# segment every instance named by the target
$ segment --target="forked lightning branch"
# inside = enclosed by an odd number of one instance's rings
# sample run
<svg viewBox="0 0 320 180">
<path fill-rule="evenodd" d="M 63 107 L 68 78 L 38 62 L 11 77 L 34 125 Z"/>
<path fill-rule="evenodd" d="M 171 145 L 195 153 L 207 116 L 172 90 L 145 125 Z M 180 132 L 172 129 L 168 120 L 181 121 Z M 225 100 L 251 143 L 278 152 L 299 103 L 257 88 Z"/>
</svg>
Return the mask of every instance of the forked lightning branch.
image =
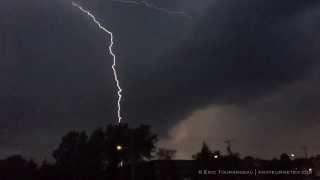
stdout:
<svg viewBox="0 0 320 180">
<path fill-rule="evenodd" d="M 117 63 L 116 55 L 113 51 L 114 39 L 113 33 L 102 25 L 96 18 L 89 10 L 87 10 L 80 5 L 72 1 L 72 5 L 80 10 L 84 13 L 91 18 L 91 19 L 99 28 L 100 29 L 110 36 L 110 38 L 109 36 L 110 42 L 108 48 L 109 54 L 112 56 L 113 60 L 112 70 L 113 70 L 114 77 L 115 83 L 116 81 L 118 99 L 117 100 L 117 113 L 118 123 L 121 123 L 122 118 L 121 113 L 121 109 L 122 91 L 123 91 L 120 85 L 120 82 L 118 78 L 118 75 L 116 67 L 117 66 L 116 61 Z M 144 5 L 149 8 L 151 8 L 155 10 L 162 11 L 168 14 L 181 15 L 188 17 L 192 17 L 186 14 L 186 13 L 178 11 L 170 11 L 166 9 L 158 7 L 152 4 L 145 1 L 140 2 L 136 1 L 126 0 L 113 0 L 111 1 L 117 2 L 131 4 Z"/>
<path fill-rule="evenodd" d="M 114 38 L 113 33 L 103 26 L 90 11 L 87 10 L 78 4 L 74 2 L 72 2 L 72 4 L 75 8 L 76 7 L 82 11 L 82 12 L 87 14 L 93 21 L 98 27 L 110 36 L 110 43 L 108 49 L 109 52 L 113 59 L 113 63 L 112 68 L 116 85 L 118 89 L 117 93 L 118 97 L 117 102 L 117 108 L 118 123 L 121 123 L 122 118 L 121 115 L 121 109 L 122 89 L 120 85 L 116 68 L 116 56 L 112 49 L 113 47 L 114 42 Z"/>
</svg>

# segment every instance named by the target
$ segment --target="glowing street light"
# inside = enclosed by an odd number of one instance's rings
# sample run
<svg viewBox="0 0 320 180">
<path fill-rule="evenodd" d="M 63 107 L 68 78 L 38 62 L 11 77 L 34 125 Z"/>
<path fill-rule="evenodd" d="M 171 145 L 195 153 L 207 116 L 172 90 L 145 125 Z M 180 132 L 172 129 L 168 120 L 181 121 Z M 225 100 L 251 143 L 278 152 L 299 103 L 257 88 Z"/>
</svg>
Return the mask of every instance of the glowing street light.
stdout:
<svg viewBox="0 0 320 180">
<path fill-rule="evenodd" d="M 119 164 L 119 167 L 123 167 L 124 166 L 124 162 L 122 160 Z"/>
<path fill-rule="evenodd" d="M 220 157 L 218 155 L 214 155 L 214 159 L 218 159 Z"/>
<path fill-rule="evenodd" d="M 117 151 L 120 151 L 124 148 L 120 145 L 117 145 L 116 147 Z"/>
</svg>

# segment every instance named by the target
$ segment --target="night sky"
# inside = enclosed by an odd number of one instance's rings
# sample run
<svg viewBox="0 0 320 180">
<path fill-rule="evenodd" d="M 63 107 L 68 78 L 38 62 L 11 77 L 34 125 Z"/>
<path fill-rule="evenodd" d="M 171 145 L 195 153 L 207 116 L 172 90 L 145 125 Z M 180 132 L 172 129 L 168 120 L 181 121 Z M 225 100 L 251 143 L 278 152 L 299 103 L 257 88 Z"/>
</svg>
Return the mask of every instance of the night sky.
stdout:
<svg viewBox="0 0 320 180">
<path fill-rule="evenodd" d="M 122 103 L 123 122 L 133 126 L 143 123 L 152 125 L 153 130 L 160 135 L 160 146 L 178 150 L 177 158 L 191 158 L 191 154 L 199 151 L 202 141 L 206 141 L 213 150 L 225 151 L 224 139 L 235 139 L 232 149 L 240 154 L 268 158 L 278 156 L 281 152 L 295 153 L 299 156 L 303 155 L 302 146 L 308 146 L 310 154 L 320 153 L 320 118 L 319 104 L 320 96 L 320 50 L 320 2 L 313 0 L 149 0 L 160 7 L 185 12 L 194 18 L 169 14 L 142 6 L 121 3 L 108 0 L 81 0 L 77 2 L 91 11 L 115 36 L 114 50 L 118 58 L 118 70 L 124 97 Z M 116 123 L 116 88 L 111 67 L 113 58 L 107 52 L 108 41 L 106 34 L 98 29 L 89 18 L 71 5 L 71 0 L 1 0 L 0 7 L 0 157 L 16 154 L 20 154 L 37 159 L 50 158 L 50 153 L 59 143 L 62 136 L 70 130 L 90 130 L 111 123 Z"/>
</svg>

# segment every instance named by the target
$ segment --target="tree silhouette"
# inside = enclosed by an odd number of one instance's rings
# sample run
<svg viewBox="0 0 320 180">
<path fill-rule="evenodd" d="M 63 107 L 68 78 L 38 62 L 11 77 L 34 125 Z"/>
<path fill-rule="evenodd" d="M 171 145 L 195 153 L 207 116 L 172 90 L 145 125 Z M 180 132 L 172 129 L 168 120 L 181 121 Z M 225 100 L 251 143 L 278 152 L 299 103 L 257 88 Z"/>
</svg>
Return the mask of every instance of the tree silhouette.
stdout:
<svg viewBox="0 0 320 180">
<path fill-rule="evenodd" d="M 58 173 L 62 176 L 69 178 L 75 178 L 80 179 L 84 178 L 88 176 L 88 168 L 90 168 L 89 161 L 87 161 L 91 158 L 87 150 L 88 138 L 87 134 L 84 132 L 79 132 L 74 131 L 67 133 L 62 139 L 62 141 L 58 148 L 53 153 L 53 157 L 54 157 L 56 161 L 56 165 L 58 169 Z"/>
<path fill-rule="evenodd" d="M 115 125 L 109 125 L 104 128 L 100 128 L 92 132 L 89 137 L 85 132 L 70 132 L 64 136 L 60 145 L 53 153 L 56 163 L 64 177 L 69 176 L 75 177 L 78 179 L 88 179 L 98 177 L 102 179 L 109 174 L 115 173 L 118 167 L 132 164 L 152 158 L 152 155 L 155 149 L 155 144 L 157 141 L 157 136 L 150 131 L 150 126 L 145 125 L 141 125 L 135 128 L 129 128 L 127 124 L 119 124 Z"/>
<path fill-rule="evenodd" d="M 25 160 L 22 156 L 18 155 L 13 155 L 15 156 L 11 156 L 4 160 L 0 162 L 0 179 L 3 180 L 20 180 L 22 176 L 23 178 L 24 179 L 29 180 L 33 180 L 37 178 L 37 166 L 35 162 Z"/>
<path fill-rule="evenodd" d="M 213 159 L 214 155 L 214 153 L 213 153 L 205 142 L 203 142 L 202 146 L 201 151 L 193 155 L 192 156 L 193 159 L 196 160 L 208 160 Z"/>
<path fill-rule="evenodd" d="M 176 150 L 167 149 L 163 148 L 159 148 L 157 152 L 156 151 L 156 155 L 157 159 L 162 160 L 172 160 L 176 153 Z"/>
<path fill-rule="evenodd" d="M 78 132 L 72 131 L 74 132 L 70 132 L 67 134 L 62 138 L 62 142 L 59 147 L 60 148 L 56 149 L 53 153 L 53 157 L 55 158 L 57 164 L 58 164 L 65 167 L 66 168 L 72 168 L 79 165 L 80 164 L 82 164 L 82 161 L 85 160 L 86 152 L 86 146 L 88 141 L 88 137 L 86 133 L 84 132 Z"/>
<path fill-rule="evenodd" d="M 283 169 L 290 169 L 291 167 L 291 160 L 289 155 L 285 153 L 283 153 L 282 155 L 281 153 L 280 159 L 278 164 L 280 167 L 278 168 Z"/>
</svg>

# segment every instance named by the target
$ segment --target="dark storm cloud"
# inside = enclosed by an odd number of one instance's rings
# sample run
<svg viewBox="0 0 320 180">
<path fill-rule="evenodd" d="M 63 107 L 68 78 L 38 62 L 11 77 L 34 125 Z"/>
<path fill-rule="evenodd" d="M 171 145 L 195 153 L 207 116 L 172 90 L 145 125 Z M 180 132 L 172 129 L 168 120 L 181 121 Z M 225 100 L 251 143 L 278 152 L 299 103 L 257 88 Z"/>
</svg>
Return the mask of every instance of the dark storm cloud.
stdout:
<svg viewBox="0 0 320 180">
<path fill-rule="evenodd" d="M 204 107 L 210 104 L 246 104 L 250 99 L 269 94 L 282 86 L 304 78 L 304 74 L 315 64 L 319 55 L 315 41 L 319 40 L 319 35 L 314 32 L 311 38 L 309 32 L 319 27 L 315 24 L 305 22 L 317 19 L 319 15 L 308 16 L 304 15 L 311 11 L 317 11 L 318 3 L 295 1 L 223 1 L 214 5 L 206 15 L 197 23 L 187 39 L 169 56 L 163 56 L 155 66 L 150 70 L 153 75 L 143 80 L 132 82 L 144 82 L 146 86 L 139 83 L 135 90 L 129 91 L 129 98 L 134 98 L 133 93 L 144 92 L 144 99 L 135 99 L 134 103 L 125 104 L 129 112 L 133 105 L 138 103 L 143 104 L 131 113 L 142 119 L 159 119 L 159 125 L 164 126 L 182 118 L 194 110 Z M 148 87 L 150 91 L 146 91 L 144 87 Z"/>
<path fill-rule="evenodd" d="M 151 124 L 160 134 L 165 135 L 170 128 L 196 110 L 202 109 L 212 104 L 225 106 L 236 104 L 241 108 L 246 107 L 251 114 L 262 110 L 253 108 L 250 103 L 259 97 L 267 97 L 280 89 L 297 81 L 304 81 L 306 72 L 317 66 L 316 61 L 319 56 L 317 49 L 319 40 L 317 15 L 318 3 L 314 1 L 278 1 L 272 0 L 220 1 L 185 2 L 179 1 L 171 2 L 155 1 L 155 3 L 171 9 L 183 9 L 195 17 L 191 21 L 179 16 L 172 16 L 143 7 L 111 2 L 107 0 L 79 1 L 84 6 L 94 11 L 97 17 L 106 27 L 114 32 L 115 40 L 114 50 L 118 56 L 119 75 L 124 92 L 123 107 L 124 121 L 131 124 L 146 123 Z M 70 1 L 47 1 L 33 0 L 26 2 L 17 0 L 11 1 L 1 1 L 0 32 L 1 67 L 0 108 L 0 126 L 5 134 L 0 138 L 0 142 L 6 146 L 1 153 L 6 156 L 9 151 L 38 156 L 50 152 L 64 132 L 73 129 L 89 129 L 116 121 L 115 117 L 115 86 L 111 69 L 112 59 L 106 52 L 106 43 L 105 34 L 97 29 L 95 25 L 83 14 L 71 6 Z M 243 111 L 232 116 L 244 120 Z M 293 110 L 289 108 L 285 112 Z"/>
<path fill-rule="evenodd" d="M 1 134 L 1 144 L 8 148 L 2 148 L 1 154 L 5 155 L 17 152 L 35 157 L 41 157 L 52 150 L 59 142 L 60 137 L 67 131 L 74 129 L 90 129 L 110 123 L 116 123 L 116 104 L 115 86 L 111 69 L 112 59 L 107 53 L 107 43 L 106 35 L 98 29 L 94 23 L 77 9 L 72 7 L 70 1 L 44 1 L 34 0 L 26 2 L 17 0 L 13 1 L 1 1 L 0 32 L 1 67 L 0 112 L 1 120 L 0 124 Z M 119 56 L 119 68 L 121 83 L 135 86 L 134 82 L 126 83 L 132 79 L 126 77 L 133 74 L 138 74 L 152 62 L 148 59 L 153 59 L 166 50 L 161 47 L 176 41 L 179 31 L 174 27 L 185 26 L 185 21 L 180 17 L 172 17 L 162 13 L 152 11 L 144 7 L 132 7 L 121 4 L 114 4 L 109 1 L 82 2 L 84 6 L 93 10 L 99 20 L 114 32 L 116 38 L 115 51 Z M 156 45 L 150 48 L 151 43 Z"/>
<path fill-rule="evenodd" d="M 226 148 L 224 140 L 232 138 L 236 140 L 233 145 L 233 150 L 240 153 L 243 157 L 247 155 L 266 158 L 273 158 L 279 156 L 282 152 L 295 153 L 299 158 L 304 156 L 303 146 L 307 146 L 309 155 L 314 155 L 319 153 L 320 147 L 317 141 L 320 137 L 318 132 L 320 127 L 319 120 L 320 115 L 318 111 L 319 101 L 319 76 L 308 76 L 310 80 L 298 81 L 284 87 L 271 94 L 256 99 L 245 106 L 223 105 L 212 105 L 204 109 L 196 111 L 190 116 L 186 118 L 170 129 L 168 138 L 163 139 L 160 143 L 163 146 L 179 149 L 178 158 L 191 158 L 191 154 L 199 150 L 202 141 L 208 142 L 212 149 L 220 150 L 224 152 Z"/>
<path fill-rule="evenodd" d="M 112 114 L 113 90 L 108 84 L 112 84 L 112 73 L 104 68 L 111 65 L 111 61 L 105 61 L 105 42 L 98 43 L 103 36 L 91 25 L 84 21 L 78 21 L 79 15 L 74 12 L 62 1 L 30 1 L 26 2 L 16 1 L 2 1 L 1 10 L 1 90 L 1 128 L 7 132 L 5 138 L 0 142 L 10 149 L 19 149 L 26 154 L 34 156 L 49 152 L 48 145 L 52 148 L 64 131 L 77 128 L 93 128 L 107 119 L 100 114 Z"/>
<path fill-rule="evenodd" d="M 183 54 L 186 50 L 185 58 L 175 58 L 181 60 L 174 68 L 166 72 L 191 72 L 186 81 L 178 79 L 176 75 L 172 75 L 179 82 L 185 82 L 186 86 L 180 85 L 181 92 L 176 92 L 181 98 L 193 104 L 184 103 L 177 106 L 187 108 L 200 110 L 186 117 L 169 131 L 169 138 L 163 141 L 161 145 L 183 149 L 179 157 L 191 157 L 191 153 L 197 151 L 201 141 L 205 140 L 216 149 L 225 150 L 224 139 L 231 138 L 236 138 L 238 142 L 235 149 L 245 155 L 252 155 L 271 158 L 283 152 L 297 152 L 298 156 L 303 156 L 301 146 L 310 146 L 309 153 L 314 154 L 319 152 L 319 147 L 314 140 L 319 138 L 317 134 L 319 130 L 319 114 L 317 110 L 319 103 L 318 85 L 319 81 L 318 71 L 319 24 L 316 20 L 319 16 L 317 3 L 296 1 L 285 2 L 265 1 L 259 1 L 255 3 L 242 2 L 232 4 L 233 8 L 227 8 L 227 15 L 216 6 L 209 17 L 205 18 L 204 22 L 199 24 L 200 28 L 195 30 L 194 36 L 179 53 Z M 194 64 L 188 67 L 180 65 L 192 61 L 199 62 L 199 67 Z M 202 108 L 210 103 L 210 107 Z M 195 101 L 189 100 L 196 96 Z M 176 113 L 181 109 L 175 109 Z M 218 28 L 208 28 L 213 26 Z"/>
</svg>

